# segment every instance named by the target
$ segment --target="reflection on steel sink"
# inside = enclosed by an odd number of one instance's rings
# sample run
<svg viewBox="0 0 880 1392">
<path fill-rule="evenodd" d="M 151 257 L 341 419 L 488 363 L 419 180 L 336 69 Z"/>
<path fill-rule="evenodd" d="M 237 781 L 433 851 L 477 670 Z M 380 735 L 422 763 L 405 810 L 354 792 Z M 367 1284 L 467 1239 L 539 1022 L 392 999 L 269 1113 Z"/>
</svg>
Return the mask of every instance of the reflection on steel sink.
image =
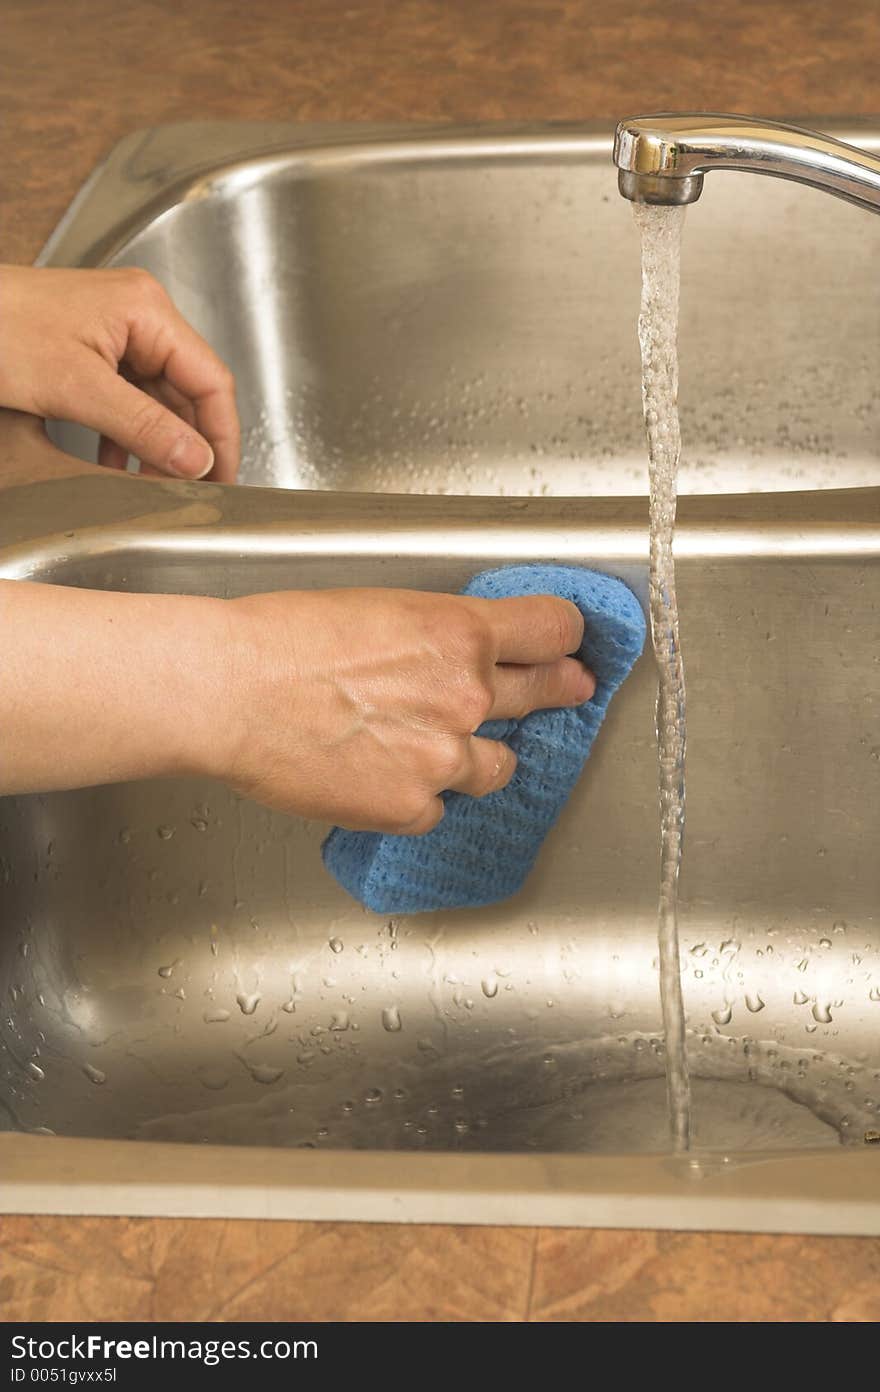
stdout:
<svg viewBox="0 0 880 1392">
<path fill-rule="evenodd" d="M 0 1077 L 2 1205 L 27 1211 L 216 1212 L 323 1217 L 880 1231 L 873 1133 L 880 1104 L 876 723 L 880 684 L 880 490 L 820 491 L 827 467 L 852 482 L 870 463 L 858 370 L 846 375 L 840 324 L 826 324 L 822 356 L 802 343 L 824 291 L 819 275 L 787 310 L 763 308 L 762 370 L 774 374 L 773 400 L 750 408 L 781 416 L 775 360 L 818 361 L 828 387 L 787 420 L 793 462 L 812 491 L 682 499 L 677 553 L 690 689 L 688 828 L 681 926 L 698 1151 L 688 1159 L 668 1156 L 656 963 L 657 823 L 652 666 L 644 658 L 616 700 L 585 775 L 521 895 L 491 910 L 388 920 L 363 911 L 323 872 L 318 851 L 325 828 L 268 813 L 214 785 L 169 781 L 8 800 L 0 806 Z M 636 253 L 605 157 L 605 138 L 557 134 L 318 140 L 292 153 L 282 127 L 265 162 L 211 163 L 168 187 L 169 135 L 129 142 L 101 178 L 117 189 L 118 225 L 99 231 L 96 182 L 52 243 L 50 261 L 148 263 L 238 370 L 249 430 L 268 412 L 263 479 L 319 482 L 326 491 L 289 492 L 84 475 L 8 489 L 0 515 L 0 574 L 84 587 L 233 595 L 285 587 L 377 584 L 453 590 L 486 565 L 540 558 L 597 565 L 645 592 L 647 547 L 643 498 L 428 498 L 328 490 L 400 486 L 413 461 L 446 487 L 484 489 L 492 470 L 506 491 L 642 488 L 633 334 Z M 455 440 L 407 413 L 442 379 L 440 354 L 463 375 L 456 408 L 472 414 L 475 475 L 467 480 Z M 747 488 L 782 487 L 783 454 L 743 415 L 740 441 L 706 475 Z M 607 376 L 593 403 L 573 460 L 549 439 L 564 406 L 563 370 L 576 392 L 593 393 L 601 356 Z M 698 411 L 721 413 L 715 440 L 729 439 L 705 357 Z M 867 295 L 853 294 L 851 331 L 867 357 Z M 797 452 L 796 431 L 827 410 L 829 432 Z M 489 398 L 503 376 L 522 407 L 491 414 Z M 589 289 L 576 246 L 605 258 Z M 811 248 L 830 275 L 830 220 Z M 866 219 L 821 199 L 815 216 L 849 215 L 867 237 Z M 746 372 L 745 325 L 727 339 Z M 510 440 L 550 450 L 525 463 Z M 720 341 L 705 300 L 704 347 Z M 847 276 L 866 274 L 853 239 Z M 623 215 L 619 274 L 612 218 Z M 201 142 L 233 137 L 201 127 Z"/>
<path fill-rule="evenodd" d="M 118 147 L 46 250 L 46 263 L 139 265 L 153 272 L 236 372 L 244 430 L 244 483 L 414 493 L 604 495 L 644 493 L 645 475 L 635 324 L 638 302 L 638 246 L 629 205 L 618 196 L 609 129 L 581 127 L 441 129 L 221 125 L 168 127 L 130 137 Z M 799 185 L 729 173 L 689 215 L 683 257 L 681 353 L 684 492 L 728 492 L 863 485 L 877 482 L 877 422 L 880 369 L 876 282 L 880 224 Z M 834 128 L 868 150 L 880 148 L 878 132 L 852 121 Z M 57 435 L 64 447 L 94 458 L 94 440 L 67 427 Z"/>
</svg>

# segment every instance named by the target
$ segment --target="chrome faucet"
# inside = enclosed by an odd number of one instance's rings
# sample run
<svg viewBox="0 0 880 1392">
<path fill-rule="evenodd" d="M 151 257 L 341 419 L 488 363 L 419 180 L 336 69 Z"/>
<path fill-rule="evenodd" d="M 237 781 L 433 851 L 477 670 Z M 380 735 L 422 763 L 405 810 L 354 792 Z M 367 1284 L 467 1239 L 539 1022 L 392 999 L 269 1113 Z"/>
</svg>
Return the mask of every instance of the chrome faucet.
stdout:
<svg viewBox="0 0 880 1392">
<path fill-rule="evenodd" d="M 620 122 L 616 130 L 613 159 L 618 168 L 618 182 L 621 195 L 632 201 L 663 205 L 689 204 L 701 197 L 704 174 L 714 169 L 739 169 L 793 180 L 824 190 L 864 208 L 880 213 L 880 158 L 825 135 L 800 128 L 749 117 L 709 113 L 677 113 L 635 117 Z"/>
</svg>

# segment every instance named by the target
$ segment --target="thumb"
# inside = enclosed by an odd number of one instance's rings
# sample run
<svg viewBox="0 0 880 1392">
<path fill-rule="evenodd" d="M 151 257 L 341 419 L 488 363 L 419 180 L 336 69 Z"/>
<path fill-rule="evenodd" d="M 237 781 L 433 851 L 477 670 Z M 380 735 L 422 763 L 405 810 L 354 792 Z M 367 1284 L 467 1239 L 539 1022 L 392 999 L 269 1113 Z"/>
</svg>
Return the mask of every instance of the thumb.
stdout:
<svg viewBox="0 0 880 1392">
<path fill-rule="evenodd" d="M 201 479 L 211 470 L 214 460 L 213 450 L 202 436 L 179 417 L 118 374 L 109 371 L 89 381 L 82 395 L 83 407 L 78 416 L 82 423 L 97 431 L 163 474 L 188 479 Z"/>
</svg>

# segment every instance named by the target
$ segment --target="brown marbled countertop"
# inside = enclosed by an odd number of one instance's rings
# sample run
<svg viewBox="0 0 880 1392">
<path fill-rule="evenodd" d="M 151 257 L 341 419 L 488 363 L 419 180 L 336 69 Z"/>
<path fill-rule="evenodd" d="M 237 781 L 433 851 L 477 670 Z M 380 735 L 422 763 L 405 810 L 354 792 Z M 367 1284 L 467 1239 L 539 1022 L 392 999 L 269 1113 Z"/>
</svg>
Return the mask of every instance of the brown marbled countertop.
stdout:
<svg viewBox="0 0 880 1392">
<path fill-rule="evenodd" d="M 704 108 L 774 115 L 872 114 L 879 111 L 880 7 L 875 0 L 693 0 L 673 6 L 666 0 L 266 0 L 140 0 L 0 0 L 0 260 L 31 261 L 82 182 L 115 141 L 139 126 L 210 118 L 340 121 L 616 118 L 637 110 Z M 0 1319 L 44 1319 L 657 1320 L 880 1320 L 880 1240 L 703 1234 L 201 1221 L 0 1217 Z"/>
<path fill-rule="evenodd" d="M 875 0 L 690 0 L 674 5 L 665 0 L 350 0 L 127 0 L 0 0 L 0 115 L 0 258 L 9 261 L 31 261 L 87 174 L 119 138 L 142 126 L 191 119 L 260 119 L 316 121 L 483 120 L 616 118 L 637 111 L 697 108 L 775 115 L 869 114 L 880 110 L 876 68 L 880 57 L 880 11 Z"/>
</svg>

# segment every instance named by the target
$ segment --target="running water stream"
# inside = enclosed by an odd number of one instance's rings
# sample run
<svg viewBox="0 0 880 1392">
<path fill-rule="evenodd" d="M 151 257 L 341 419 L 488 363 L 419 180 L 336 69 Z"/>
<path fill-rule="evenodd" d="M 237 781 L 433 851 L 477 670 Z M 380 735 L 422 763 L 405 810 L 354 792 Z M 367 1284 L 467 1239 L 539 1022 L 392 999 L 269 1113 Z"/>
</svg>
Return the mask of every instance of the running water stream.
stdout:
<svg viewBox="0 0 880 1392">
<path fill-rule="evenodd" d="M 685 208 L 632 204 L 642 247 L 642 289 L 638 329 L 642 366 L 642 393 L 649 454 L 650 512 L 650 618 L 653 647 L 658 670 L 657 727 L 658 742 L 661 866 L 658 923 L 661 1007 L 665 1037 L 669 1116 L 674 1148 L 680 1152 L 690 1147 L 690 1097 L 677 923 L 678 887 L 685 817 L 685 759 L 686 737 L 684 672 L 680 643 L 673 551 L 680 441 L 677 401 L 678 379 L 677 338 L 680 270 L 680 243 Z"/>
</svg>

